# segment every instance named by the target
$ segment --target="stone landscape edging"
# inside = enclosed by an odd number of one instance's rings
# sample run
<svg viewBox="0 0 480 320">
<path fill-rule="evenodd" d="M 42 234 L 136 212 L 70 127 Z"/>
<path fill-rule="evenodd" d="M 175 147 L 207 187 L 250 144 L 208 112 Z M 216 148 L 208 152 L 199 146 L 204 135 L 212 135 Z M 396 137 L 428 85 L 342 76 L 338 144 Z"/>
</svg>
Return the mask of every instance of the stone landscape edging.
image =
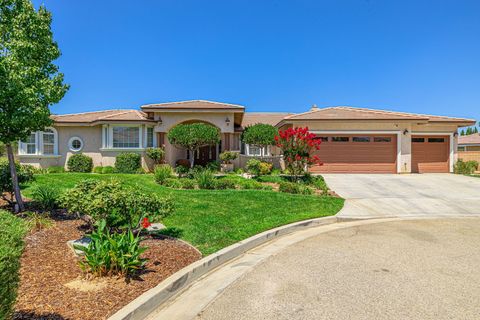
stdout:
<svg viewBox="0 0 480 320">
<path fill-rule="evenodd" d="M 122 308 L 109 318 L 109 320 L 138 320 L 143 319 L 160 306 L 168 301 L 186 289 L 192 282 L 221 265 L 241 255 L 247 251 L 278 237 L 300 230 L 315 226 L 333 224 L 340 220 L 335 216 L 330 216 L 296 222 L 265 231 L 236 243 L 189 265 L 170 276 L 153 288 L 147 291 Z"/>
</svg>

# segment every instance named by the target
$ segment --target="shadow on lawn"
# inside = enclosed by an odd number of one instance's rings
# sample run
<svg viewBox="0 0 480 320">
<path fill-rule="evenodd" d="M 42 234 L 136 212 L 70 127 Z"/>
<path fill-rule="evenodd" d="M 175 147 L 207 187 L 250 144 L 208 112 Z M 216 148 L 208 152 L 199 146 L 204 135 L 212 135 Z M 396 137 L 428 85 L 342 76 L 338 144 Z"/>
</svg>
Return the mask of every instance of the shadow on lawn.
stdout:
<svg viewBox="0 0 480 320">
<path fill-rule="evenodd" d="M 12 318 L 14 320 L 63 320 L 67 318 L 64 318 L 64 317 L 57 313 L 48 313 L 38 314 L 34 312 L 19 311 L 15 311 Z"/>
</svg>

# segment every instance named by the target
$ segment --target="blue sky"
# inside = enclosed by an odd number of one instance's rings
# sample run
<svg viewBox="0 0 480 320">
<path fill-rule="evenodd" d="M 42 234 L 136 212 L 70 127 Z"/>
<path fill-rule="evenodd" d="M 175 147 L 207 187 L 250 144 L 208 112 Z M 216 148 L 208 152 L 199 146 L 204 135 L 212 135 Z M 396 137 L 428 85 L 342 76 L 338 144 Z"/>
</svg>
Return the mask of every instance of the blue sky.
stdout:
<svg viewBox="0 0 480 320">
<path fill-rule="evenodd" d="M 141 104 L 192 99 L 204 99 L 242 104 L 250 111 L 277 111 L 304 112 L 314 103 L 320 106 L 344 105 L 474 118 L 480 121 L 480 1 L 346 1 L 209 1 L 205 0 L 133 1 L 88 0 L 78 1 L 43 0 L 34 2 L 37 6 L 42 3 L 53 13 L 54 34 L 63 54 L 58 62 L 71 88 L 63 100 L 51 108 L 54 113 L 70 113 L 115 108 L 138 108 Z"/>
</svg>

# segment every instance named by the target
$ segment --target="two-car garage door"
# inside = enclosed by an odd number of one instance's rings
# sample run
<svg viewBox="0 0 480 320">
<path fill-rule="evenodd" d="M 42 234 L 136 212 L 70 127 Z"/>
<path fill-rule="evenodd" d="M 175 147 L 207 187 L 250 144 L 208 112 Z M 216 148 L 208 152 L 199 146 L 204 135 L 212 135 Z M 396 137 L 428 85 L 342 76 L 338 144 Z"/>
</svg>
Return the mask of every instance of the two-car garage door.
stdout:
<svg viewBox="0 0 480 320">
<path fill-rule="evenodd" d="M 320 149 L 317 153 L 323 165 L 311 167 L 311 172 L 316 173 L 397 173 L 397 135 L 380 135 L 365 134 L 355 135 L 339 135 L 320 135 L 316 138 L 323 140 Z"/>
</svg>

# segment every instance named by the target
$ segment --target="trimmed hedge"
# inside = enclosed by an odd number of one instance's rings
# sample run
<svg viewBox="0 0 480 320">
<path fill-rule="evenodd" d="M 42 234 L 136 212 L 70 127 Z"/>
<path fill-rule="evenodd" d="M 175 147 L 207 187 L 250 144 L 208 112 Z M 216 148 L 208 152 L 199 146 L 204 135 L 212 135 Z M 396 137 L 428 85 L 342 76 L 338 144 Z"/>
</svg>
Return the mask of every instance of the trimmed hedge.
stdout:
<svg viewBox="0 0 480 320">
<path fill-rule="evenodd" d="M 115 163 L 115 168 L 118 173 L 137 173 L 138 171 L 141 167 L 141 155 L 137 153 L 129 152 L 125 152 L 127 153 L 122 153 L 118 155 L 117 155 Z"/>
<path fill-rule="evenodd" d="M 20 265 L 20 260 L 24 245 L 23 238 L 27 231 L 27 228 L 23 221 L 8 212 L 0 210 L 0 224 L 2 227 L 2 232 L 0 232 L 0 319 L 10 319 L 17 294 L 17 288 L 19 281 L 19 276 L 18 272 Z"/>
<path fill-rule="evenodd" d="M 69 157 L 67 164 L 68 171 L 73 172 L 80 172 L 87 173 L 92 172 L 93 166 L 93 162 L 92 158 L 83 154 L 79 153 L 77 154 L 73 154 L 73 155 Z"/>
</svg>

